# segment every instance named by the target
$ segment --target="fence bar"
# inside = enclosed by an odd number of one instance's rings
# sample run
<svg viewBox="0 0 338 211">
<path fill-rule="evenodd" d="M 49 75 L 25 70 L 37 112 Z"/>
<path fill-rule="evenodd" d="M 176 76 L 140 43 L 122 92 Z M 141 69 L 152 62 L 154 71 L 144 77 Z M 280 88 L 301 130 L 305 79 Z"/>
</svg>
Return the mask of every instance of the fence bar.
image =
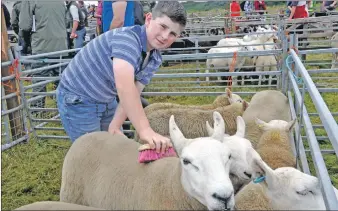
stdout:
<svg viewBox="0 0 338 211">
<path fill-rule="evenodd" d="M 327 209 L 332 210 L 338 210 L 338 201 L 336 198 L 334 191 L 332 187 L 331 181 L 327 171 L 325 163 L 321 154 L 320 148 L 314 132 L 313 130 L 311 121 L 309 116 L 308 116 L 306 107 L 304 106 L 302 114 L 303 115 L 304 125 L 306 126 L 305 130 L 307 137 L 307 139 L 311 149 L 311 153 L 318 178 L 321 183 L 322 192 L 324 201 Z M 301 101 L 301 94 L 298 88 L 297 82 L 295 80 L 292 72 L 288 71 L 289 76 L 295 95 L 297 99 L 298 106 L 301 107 L 300 103 Z"/>
<path fill-rule="evenodd" d="M 338 156 L 338 126 L 335 120 L 331 114 L 319 91 L 317 89 L 309 74 L 293 49 L 292 48 L 290 52 L 294 61 L 296 66 L 297 66 L 305 84 L 306 84 L 307 89 L 308 87 L 307 92 L 309 93 L 318 113 L 327 133 L 336 152 L 337 158 Z"/>
</svg>

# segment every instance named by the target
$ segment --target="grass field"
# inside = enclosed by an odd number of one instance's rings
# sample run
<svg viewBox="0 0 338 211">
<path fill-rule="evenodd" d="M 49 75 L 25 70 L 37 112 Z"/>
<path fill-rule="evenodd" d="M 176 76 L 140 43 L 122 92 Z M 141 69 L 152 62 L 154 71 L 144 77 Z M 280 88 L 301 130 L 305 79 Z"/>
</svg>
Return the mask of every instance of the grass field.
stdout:
<svg viewBox="0 0 338 211">
<path fill-rule="evenodd" d="M 31 139 L 28 143 L 18 145 L 2 153 L 1 205 L 4 210 L 14 209 L 26 204 L 38 201 L 51 200 L 55 201 L 59 199 L 59 192 L 61 180 L 61 172 L 63 159 L 70 146 L 70 142 L 61 140 L 49 140 L 39 141 L 35 139 Z M 149 103 L 158 102 L 173 102 L 181 104 L 191 104 L 195 105 L 212 103 L 216 96 L 201 96 L 197 97 L 177 96 L 160 96 L 158 97 L 148 97 Z M 336 155 L 323 155 L 332 181 L 335 187 L 338 188 L 338 161 Z M 322 95 L 331 112 L 338 112 L 338 93 L 323 93 Z M 332 55 L 326 54 L 319 55 L 309 55 L 307 60 L 317 60 L 330 59 Z M 308 112 L 317 112 L 309 96 L 306 96 L 305 101 Z M 333 148 L 329 142 L 324 140 L 319 142 L 322 149 L 327 149 Z M 320 79 L 315 82 L 330 82 L 330 86 L 338 87 L 338 79 L 320 81 Z M 325 129 L 315 129 L 316 136 L 321 136 L 326 135 Z M 321 124 L 320 120 L 317 116 L 311 118 L 313 124 Z M 54 99 L 48 98 L 48 107 L 55 107 Z M 315 174 L 314 168 L 309 155 L 308 157 L 310 164 L 311 172 Z M 328 76 L 337 77 L 338 73 L 332 73 L 328 74 L 321 74 L 321 76 Z M 194 65 L 177 65 L 176 68 L 187 68 Z M 58 131 L 54 131 L 50 134 L 62 135 L 65 133 Z M 257 89 L 236 89 L 233 91 L 238 91 L 253 90 L 257 91 Z M 49 123 L 48 126 L 57 126 L 58 124 Z M 224 88 L 215 89 L 215 91 L 224 90 Z M 308 68 L 315 69 L 315 65 Z M 250 101 L 250 97 L 243 98 Z M 305 147 L 308 147 L 308 143 L 305 142 Z M 51 85 L 47 89 L 52 90 Z M 335 120 L 338 121 L 338 116 Z"/>
</svg>

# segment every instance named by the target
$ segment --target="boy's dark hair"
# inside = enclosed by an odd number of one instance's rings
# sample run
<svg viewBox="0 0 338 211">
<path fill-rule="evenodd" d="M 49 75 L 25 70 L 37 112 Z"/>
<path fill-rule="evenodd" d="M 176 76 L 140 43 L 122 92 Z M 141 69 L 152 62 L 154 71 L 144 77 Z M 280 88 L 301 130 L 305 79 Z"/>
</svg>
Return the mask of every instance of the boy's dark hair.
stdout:
<svg viewBox="0 0 338 211">
<path fill-rule="evenodd" d="M 185 27 L 186 25 L 187 19 L 187 15 L 183 5 L 177 1 L 158 1 L 158 2 L 152 10 L 152 15 L 153 19 L 165 15 L 170 18 L 173 22 L 179 23 L 181 25 Z"/>
</svg>

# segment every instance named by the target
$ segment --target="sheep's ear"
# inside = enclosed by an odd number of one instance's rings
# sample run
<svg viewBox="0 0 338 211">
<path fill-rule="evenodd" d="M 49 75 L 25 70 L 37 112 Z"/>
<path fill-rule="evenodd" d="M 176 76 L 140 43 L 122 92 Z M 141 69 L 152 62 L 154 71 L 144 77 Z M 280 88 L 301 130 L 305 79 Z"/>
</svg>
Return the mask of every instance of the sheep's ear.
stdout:
<svg viewBox="0 0 338 211">
<path fill-rule="evenodd" d="M 224 133 L 225 129 L 225 123 L 223 118 L 219 112 L 215 111 L 213 113 L 214 127 L 214 131 L 211 137 L 222 142 L 223 142 Z"/>
<path fill-rule="evenodd" d="M 230 99 L 232 98 L 232 93 L 229 88 L 226 88 L 225 91 L 226 92 L 226 96 Z"/>
<path fill-rule="evenodd" d="M 265 182 L 269 188 L 273 188 L 274 183 L 276 178 L 276 176 L 274 172 L 262 159 L 258 153 L 253 149 L 251 149 L 247 151 L 247 161 L 250 165 L 251 163 L 252 171 L 252 179 L 254 183 L 258 183 Z"/>
<path fill-rule="evenodd" d="M 285 129 L 287 132 L 290 132 L 294 126 L 296 122 L 296 119 L 294 119 L 289 122 L 288 123 Z"/>
<path fill-rule="evenodd" d="M 206 127 L 208 135 L 208 136 L 212 136 L 214 132 L 214 130 L 210 125 L 208 121 L 206 121 Z"/>
<path fill-rule="evenodd" d="M 256 118 L 255 121 L 256 125 L 262 130 L 266 130 L 268 126 L 268 125 L 265 121 L 261 120 L 258 118 Z"/>
<path fill-rule="evenodd" d="M 181 131 L 180 130 L 175 122 L 174 117 L 172 114 L 169 121 L 169 128 L 170 138 L 177 153 L 179 157 L 180 156 L 181 156 L 182 151 L 185 146 L 188 145 L 191 140 L 185 138 Z"/>
<path fill-rule="evenodd" d="M 249 107 L 249 103 L 244 100 L 243 100 L 242 104 L 243 108 L 243 112 L 244 111 Z"/>
<path fill-rule="evenodd" d="M 245 134 L 245 127 L 246 127 L 244 119 L 240 116 L 237 116 L 237 120 L 236 118 L 237 124 L 237 131 L 235 135 L 240 137 L 244 138 Z"/>
</svg>

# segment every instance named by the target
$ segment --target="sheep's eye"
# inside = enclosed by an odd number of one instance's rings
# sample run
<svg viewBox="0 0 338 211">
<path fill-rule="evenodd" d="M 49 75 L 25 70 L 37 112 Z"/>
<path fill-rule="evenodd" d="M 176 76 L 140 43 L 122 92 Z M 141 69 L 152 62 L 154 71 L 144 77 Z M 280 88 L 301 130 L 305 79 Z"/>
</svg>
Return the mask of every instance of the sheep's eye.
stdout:
<svg viewBox="0 0 338 211">
<path fill-rule="evenodd" d="M 304 190 L 302 191 L 296 191 L 297 194 L 305 196 L 306 195 L 309 193 L 314 194 L 313 191 Z"/>
<path fill-rule="evenodd" d="M 183 164 L 186 165 L 191 164 L 191 161 L 187 159 L 183 159 Z"/>
<path fill-rule="evenodd" d="M 233 158 L 232 157 L 231 153 L 229 156 L 229 159 Z"/>
</svg>

